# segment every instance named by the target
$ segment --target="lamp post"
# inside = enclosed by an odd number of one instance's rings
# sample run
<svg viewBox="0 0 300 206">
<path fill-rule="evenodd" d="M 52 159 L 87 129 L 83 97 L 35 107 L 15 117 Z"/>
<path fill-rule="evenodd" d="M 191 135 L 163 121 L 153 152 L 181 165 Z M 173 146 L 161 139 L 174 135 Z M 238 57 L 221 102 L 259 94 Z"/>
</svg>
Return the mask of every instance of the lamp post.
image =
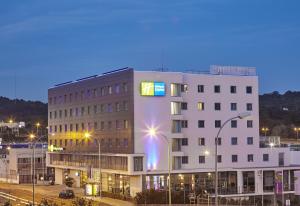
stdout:
<svg viewBox="0 0 300 206">
<path fill-rule="evenodd" d="M 168 182 L 169 188 L 168 186 L 169 198 L 169 204 L 170 206 L 172 205 L 171 201 L 172 203 L 171 196 L 171 159 L 170 161 L 171 155 L 171 147 L 169 139 L 164 134 L 160 134 L 166 142 L 168 147 Z M 155 128 L 150 128 L 148 132 L 148 134 L 152 137 L 157 136 L 157 133 Z"/>
<path fill-rule="evenodd" d="M 98 164 L 99 170 L 99 195 L 101 199 L 102 197 L 102 179 L 101 164 L 101 142 L 99 137 L 98 142 L 98 159 L 99 163 L 98 161 L 99 166 Z"/>
<path fill-rule="evenodd" d="M 33 150 L 32 153 L 31 163 L 32 175 L 32 202 L 33 206 L 35 205 L 35 150 L 36 144 L 39 140 L 40 142 L 41 137 L 38 137 L 35 141 L 33 140 L 37 137 L 33 134 L 30 134 L 29 137 L 31 139 L 32 149 Z"/>
<path fill-rule="evenodd" d="M 295 127 L 294 130 L 296 133 L 296 139 L 298 142 L 299 135 L 300 127 Z"/>
<path fill-rule="evenodd" d="M 226 124 L 232 120 L 237 119 L 243 119 L 251 115 L 249 112 L 244 112 L 246 113 L 241 113 L 234 117 L 230 118 L 224 122 L 218 131 L 215 141 L 215 206 L 218 206 L 218 164 L 218 141 L 220 133 Z"/>
<path fill-rule="evenodd" d="M 32 141 L 32 155 L 31 162 L 32 178 L 32 202 L 33 206 L 35 205 L 35 142 L 33 141 L 35 137 L 35 135 L 34 134 L 30 134 L 30 136 L 29 136 Z"/>
<path fill-rule="evenodd" d="M 260 130 L 262 130 L 263 133 L 264 131 L 264 135 L 266 138 L 267 135 L 267 131 L 268 133 L 269 129 L 270 128 L 264 127 Z"/>
</svg>

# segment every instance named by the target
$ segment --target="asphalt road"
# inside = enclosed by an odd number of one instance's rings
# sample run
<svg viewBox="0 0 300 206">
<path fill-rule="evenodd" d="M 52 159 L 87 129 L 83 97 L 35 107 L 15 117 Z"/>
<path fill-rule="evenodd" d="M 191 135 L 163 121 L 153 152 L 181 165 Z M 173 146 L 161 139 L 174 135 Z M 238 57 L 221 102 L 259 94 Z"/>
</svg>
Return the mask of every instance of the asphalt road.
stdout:
<svg viewBox="0 0 300 206">
<path fill-rule="evenodd" d="M 22 206 L 27 204 L 32 201 L 32 186 L 30 185 L 19 185 L 3 183 L 0 183 L 0 203 L 5 201 L 6 200 L 10 200 L 10 201 L 14 206 L 18 205 Z M 60 206 L 71 206 L 72 204 L 72 200 L 66 200 L 58 198 L 58 195 L 61 190 L 65 189 L 65 186 L 59 185 L 49 186 L 51 185 L 44 186 L 36 185 L 35 190 L 35 202 L 39 204 L 41 200 L 44 199 L 50 200 L 56 203 Z M 82 189 L 74 189 L 75 195 L 75 196 L 79 197 L 83 194 L 81 190 Z M 108 206 L 109 205 L 103 203 L 95 202 L 94 205 Z"/>
</svg>

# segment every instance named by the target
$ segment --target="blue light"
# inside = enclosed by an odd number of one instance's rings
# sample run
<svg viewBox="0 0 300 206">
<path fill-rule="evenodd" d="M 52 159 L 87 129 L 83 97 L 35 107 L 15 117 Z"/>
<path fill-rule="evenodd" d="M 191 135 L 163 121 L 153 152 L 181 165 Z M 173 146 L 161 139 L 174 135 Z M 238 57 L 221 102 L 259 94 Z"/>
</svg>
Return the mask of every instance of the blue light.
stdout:
<svg viewBox="0 0 300 206">
<path fill-rule="evenodd" d="M 165 83 L 163 82 L 154 82 L 154 96 L 165 96 Z"/>
</svg>

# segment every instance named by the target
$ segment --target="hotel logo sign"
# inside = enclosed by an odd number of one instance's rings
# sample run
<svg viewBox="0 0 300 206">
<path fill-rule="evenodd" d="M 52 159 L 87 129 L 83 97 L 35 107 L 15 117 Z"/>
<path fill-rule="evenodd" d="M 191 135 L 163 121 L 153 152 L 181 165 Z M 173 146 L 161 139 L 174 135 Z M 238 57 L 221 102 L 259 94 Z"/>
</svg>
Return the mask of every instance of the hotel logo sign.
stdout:
<svg viewBox="0 0 300 206">
<path fill-rule="evenodd" d="M 141 87 L 141 96 L 165 96 L 165 83 L 163 82 L 156 82 L 144 81 L 146 82 L 141 82 L 140 89 Z"/>
</svg>

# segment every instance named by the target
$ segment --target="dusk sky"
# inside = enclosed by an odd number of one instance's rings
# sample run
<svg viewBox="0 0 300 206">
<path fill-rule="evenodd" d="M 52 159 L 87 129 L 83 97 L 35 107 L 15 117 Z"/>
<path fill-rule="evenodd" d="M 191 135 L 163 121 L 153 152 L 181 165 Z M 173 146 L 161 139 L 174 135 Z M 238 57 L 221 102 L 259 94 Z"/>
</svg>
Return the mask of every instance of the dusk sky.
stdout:
<svg viewBox="0 0 300 206">
<path fill-rule="evenodd" d="M 208 70 L 211 64 L 227 65 L 256 66 L 260 78 L 260 93 L 271 92 L 275 90 L 282 92 L 289 90 L 300 90 L 300 0 L 171 0 L 167 1 L 159 0 L 144 1 L 138 0 L 55 0 L 48 1 L 32 0 L 25 1 L 2 1 L 0 9 L 0 96 L 15 98 L 14 84 L 16 78 L 17 98 L 47 101 L 47 89 L 55 84 L 128 66 L 141 70 L 154 69 L 161 67 L 162 61 L 167 69 L 183 71 L 188 69 L 199 70 Z"/>
</svg>

